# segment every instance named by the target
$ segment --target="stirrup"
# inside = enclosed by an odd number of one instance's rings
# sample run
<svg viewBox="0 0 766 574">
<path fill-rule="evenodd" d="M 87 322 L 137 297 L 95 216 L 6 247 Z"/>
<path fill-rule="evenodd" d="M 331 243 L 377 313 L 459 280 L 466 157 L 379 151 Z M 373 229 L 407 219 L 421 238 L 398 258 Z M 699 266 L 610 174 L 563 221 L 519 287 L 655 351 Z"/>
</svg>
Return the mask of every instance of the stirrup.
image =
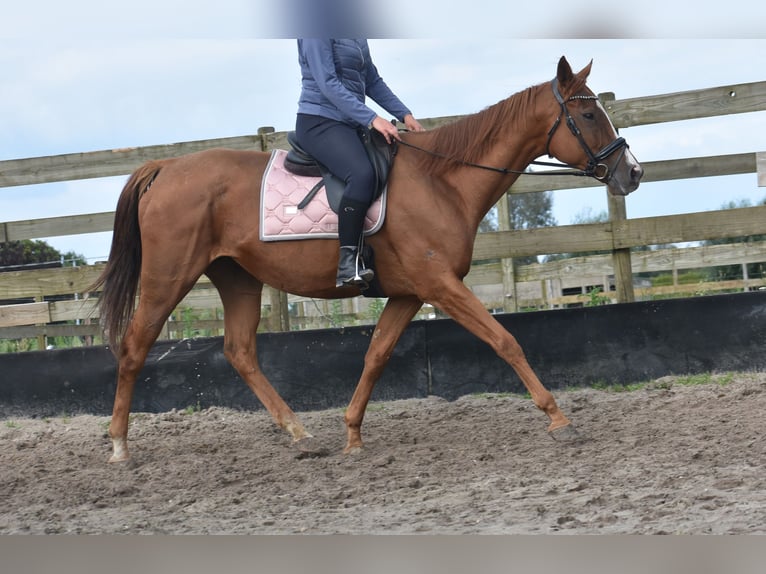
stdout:
<svg viewBox="0 0 766 574">
<path fill-rule="evenodd" d="M 338 276 L 336 278 L 336 287 L 351 286 L 356 286 L 363 290 L 367 289 L 374 276 L 374 270 L 363 268 L 352 276 L 345 278 Z"/>
<path fill-rule="evenodd" d="M 374 270 L 365 267 L 358 248 L 354 246 L 341 246 L 340 250 L 339 263 L 336 278 L 336 287 L 351 286 L 355 286 L 359 287 L 363 290 L 368 288 L 370 283 L 374 277 Z"/>
</svg>

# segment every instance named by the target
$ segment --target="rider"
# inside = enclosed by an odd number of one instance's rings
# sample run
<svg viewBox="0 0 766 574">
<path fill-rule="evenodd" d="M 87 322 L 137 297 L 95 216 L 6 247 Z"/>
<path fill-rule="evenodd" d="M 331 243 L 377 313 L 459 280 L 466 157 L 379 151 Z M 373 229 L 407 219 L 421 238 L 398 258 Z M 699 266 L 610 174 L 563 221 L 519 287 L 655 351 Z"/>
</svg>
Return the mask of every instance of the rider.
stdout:
<svg viewBox="0 0 766 574">
<path fill-rule="evenodd" d="M 358 133 L 360 129 L 377 129 L 390 144 L 393 139 L 400 139 L 397 128 L 365 105 L 365 97 L 368 96 L 412 131 L 420 131 L 424 129 L 408 109 L 384 82 L 372 61 L 367 41 L 363 39 L 297 39 L 302 81 L 296 124 L 296 136 L 301 146 L 332 173 L 346 183 L 339 209 L 338 230 L 340 249 L 336 286 L 353 285 L 366 285 L 375 276 L 371 269 L 359 268 L 359 253 L 365 216 L 374 192 L 375 173 Z"/>
</svg>

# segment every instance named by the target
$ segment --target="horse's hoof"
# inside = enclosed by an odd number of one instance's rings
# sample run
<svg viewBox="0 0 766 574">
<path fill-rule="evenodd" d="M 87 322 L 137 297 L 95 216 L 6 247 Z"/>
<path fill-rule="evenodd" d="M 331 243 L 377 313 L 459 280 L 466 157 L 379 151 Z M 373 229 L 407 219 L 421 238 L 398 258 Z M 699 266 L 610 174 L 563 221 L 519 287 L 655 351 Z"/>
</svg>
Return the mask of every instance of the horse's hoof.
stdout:
<svg viewBox="0 0 766 574">
<path fill-rule="evenodd" d="M 549 434 L 552 438 L 558 442 L 566 444 L 579 444 L 585 441 L 584 436 L 580 434 L 572 424 L 568 424 L 568 425 L 551 430 Z"/>
<path fill-rule="evenodd" d="M 357 455 L 362 453 L 363 451 L 363 446 L 361 445 L 356 445 L 352 446 L 348 446 L 344 448 L 343 453 L 346 455 Z"/>
<path fill-rule="evenodd" d="M 109 463 L 125 462 L 130 459 L 128 445 L 126 437 L 118 437 L 112 439 L 112 454 L 109 460 Z"/>
<path fill-rule="evenodd" d="M 318 442 L 317 438 L 310 437 L 305 437 L 294 442 L 299 452 L 298 454 L 298 458 L 302 458 L 323 457 L 329 455 L 329 450 Z"/>
</svg>

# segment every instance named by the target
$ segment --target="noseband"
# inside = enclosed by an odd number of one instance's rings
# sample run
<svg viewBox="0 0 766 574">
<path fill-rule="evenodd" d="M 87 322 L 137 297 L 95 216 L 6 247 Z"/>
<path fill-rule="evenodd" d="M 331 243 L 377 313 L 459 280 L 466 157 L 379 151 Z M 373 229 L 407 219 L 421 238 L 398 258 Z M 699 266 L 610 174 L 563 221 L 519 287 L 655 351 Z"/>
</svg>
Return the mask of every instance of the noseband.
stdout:
<svg viewBox="0 0 766 574">
<path fill-rule="evenodd" d="M 561 123 L 562 115 L 566 120 L 566 125 L 577 140 L 589 159 L 583 174 L 594 178 L 606 184 L 611 178 L 612 172 L 607 164 L 602 162 L 615 151 L 622 149 L 615 165 L 619 163 L 624 155 L 628 145 L 623 137 L 619 137 L 598 152 L 594 154 L 583 138 L 582 134 L 568 110 L 566 103 L 573 100 L 599 100 L 596 95 L 579 95 L 571 96 L 565 101 L 559 90 L 557 77 L 551 83 L 554 96 L 559 104 L 561 109 L 559 115 L 547 135 L 546 152 L 549 157 L 553 157 L 550 151 L 550 144 L 554 134 Z"/>
</svg>

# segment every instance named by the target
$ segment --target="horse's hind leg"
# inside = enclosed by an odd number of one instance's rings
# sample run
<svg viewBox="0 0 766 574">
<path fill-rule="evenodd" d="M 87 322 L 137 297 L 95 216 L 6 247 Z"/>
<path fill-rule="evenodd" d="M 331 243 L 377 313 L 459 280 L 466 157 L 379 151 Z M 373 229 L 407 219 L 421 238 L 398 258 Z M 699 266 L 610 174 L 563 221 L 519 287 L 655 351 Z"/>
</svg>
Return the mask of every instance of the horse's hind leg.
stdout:
<svg viewBox="0 0 766 574">
<path fill-rule="evenodd" d="M 345 414 L 345 419 L 347 430 L 347 444 L 344 450 L 347 454 L 359 451 L 362 447 L 361 426 L 365 411 L 374 387 L 390 357 L 392 352 L 402 333 L 422 304 L 421 300 L 415 296 L 389 299 L 382 313 L 374 331 L 365 359 L 363 372 Z"/>
<path fill-rule="evenodd" d="M 295 414 L 272 386 L 260 368 L 257 357 L 256 340 L 256 332 L 260 321 L 262 288 L 263 284 L 241 268 L 237 263 L 227 257 L 214 261 L 205 272 L 218 290 L 224 307 L 225 334 L 224 339 L 224 353 L 226 357 L 271 415 L 276 423 L 288 432 L 301 450 L 307 452 L 315 452 L 319 450 Z"/>
<path fill-rule="evenodd" d="M 186 281 L 177 284 L 170 282 L 162 282 L 158 284 L 156 279 L 150 281 L 148 277 L 163 277 L 156 274 L 148 274 L 142 277 L 142 288 L 138 306 L 121 342 L 118 357 L 118 368 L 117 385 L 112 416 L 109 431 L 113 446 L 113 453 L 108 462 L 120 462 L 129 459 L 127 436 L 131 403 L 136 379 L 144 364 L 151 347 L 159 335 L 169 315 L 197 280 L 190 275 Z"/>
</svg>

